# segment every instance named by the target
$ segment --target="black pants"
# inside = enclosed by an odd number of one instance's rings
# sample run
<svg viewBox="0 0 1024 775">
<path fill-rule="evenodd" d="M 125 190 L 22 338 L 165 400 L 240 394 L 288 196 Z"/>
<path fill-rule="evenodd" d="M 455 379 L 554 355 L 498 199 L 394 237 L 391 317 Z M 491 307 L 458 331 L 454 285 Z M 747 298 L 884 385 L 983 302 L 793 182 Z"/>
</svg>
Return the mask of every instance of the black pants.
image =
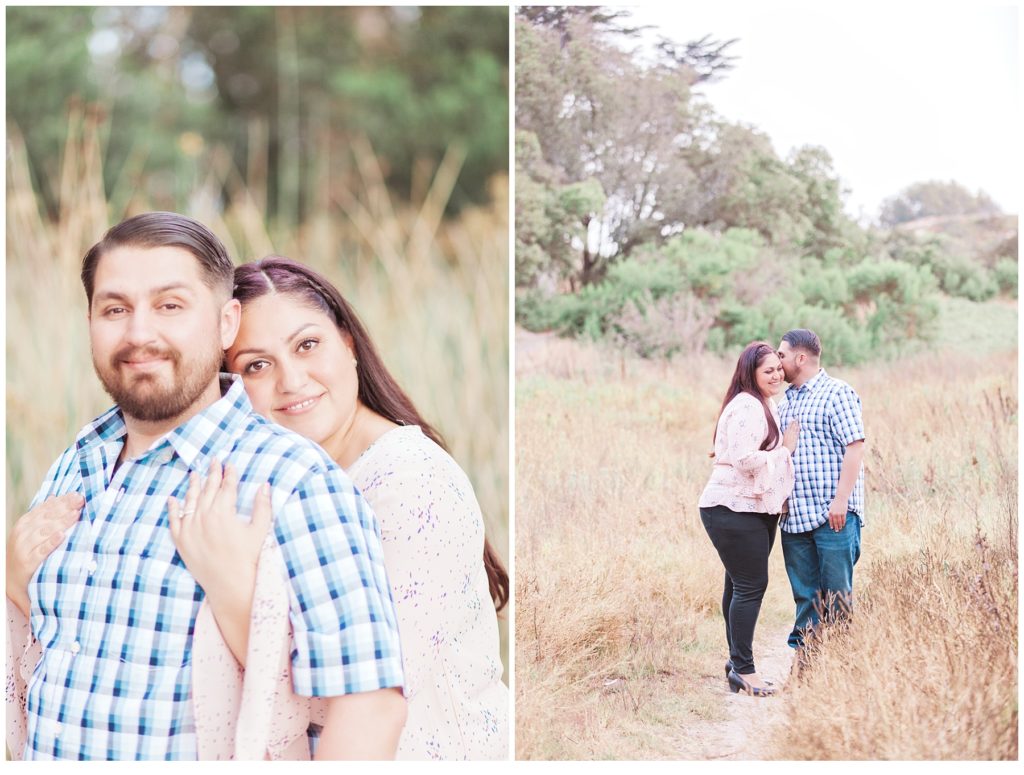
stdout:
<svg viewBox="0 0 1024 775">
<path fill-rule="evenodd" d="M 752 650 L 753 637 L 762 601 L 768 582 L 768 558 L 775 541 L 778 519 L 777 515 L 733 511 L 723 506 L 715 506 L 710 508 L 700 508 L 701 518 L 707 532 L 725 567 L 725 578 L 722 607 L 726 625 L 726 635 L 734 670 L 740 674 L 750 674 L 755 672 Z"/>
</svg>

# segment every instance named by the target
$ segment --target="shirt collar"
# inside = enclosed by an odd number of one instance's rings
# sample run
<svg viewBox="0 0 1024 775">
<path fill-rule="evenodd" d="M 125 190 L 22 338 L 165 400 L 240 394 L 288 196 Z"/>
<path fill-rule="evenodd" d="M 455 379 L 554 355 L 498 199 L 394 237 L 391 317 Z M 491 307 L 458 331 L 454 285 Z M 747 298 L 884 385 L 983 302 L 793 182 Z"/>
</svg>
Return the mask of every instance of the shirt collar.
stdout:
<svg viewBox="0 0 1024 775">
<path fill-rule="evenodd" d="M 167 443 L 190 469 L 204 466 L 213 454 L 236 438 L 247 424 L 253 412 L 252 406 L 245 392 L 241 377 L 234 374 L 220 373 L 220 384 L 222 397 L 211 405 L 171 431 L 152 445 L 150 452 Z M 75 440 L 78 450 L 97 444 L 104 444 L 121 440 L 127 433 L 122 412 L 118 406 L 114 406 L 83 429 Z"/>
<path fill-rule="evenodd" d="M 806 389 L 808 393 L 813 393 L 822 382 L 826 380 L 828 376 L 824 368 L 820 368 L 816 375 L 805 382 L 798 388 L 791 386 L 786 391 L 787 395 L 791 394 L 795 395 Z"/>
</svg>

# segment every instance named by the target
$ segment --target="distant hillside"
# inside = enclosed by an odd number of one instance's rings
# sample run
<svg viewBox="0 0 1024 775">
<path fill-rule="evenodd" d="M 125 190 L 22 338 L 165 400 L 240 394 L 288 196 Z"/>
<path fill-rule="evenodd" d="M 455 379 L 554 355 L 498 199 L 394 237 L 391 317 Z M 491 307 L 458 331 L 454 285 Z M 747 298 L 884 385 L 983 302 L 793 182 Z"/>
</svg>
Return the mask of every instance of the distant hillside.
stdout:
<svg viewBox="0 0 1024 775">
<path fill-rule="evenodd" d="M 977 259 L 990 269 L 1001 258 L 1018 259 L 1018 216 L 1011 214 L 973 214 L 924 217 L 896 225 L 894 230 L 921 238 L 939 234 L 947 239 L 949 249 L 963 256 Z"/>
</svg>

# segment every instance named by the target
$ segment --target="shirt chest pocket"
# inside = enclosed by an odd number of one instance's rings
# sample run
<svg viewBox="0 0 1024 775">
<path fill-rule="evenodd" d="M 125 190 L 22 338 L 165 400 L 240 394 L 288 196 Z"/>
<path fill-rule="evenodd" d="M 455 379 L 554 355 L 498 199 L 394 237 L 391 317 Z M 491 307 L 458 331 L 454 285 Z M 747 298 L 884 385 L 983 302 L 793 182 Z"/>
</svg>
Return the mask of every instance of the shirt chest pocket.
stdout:
<svg viewBox="0 0 1024 775">
<path fill-rule="evenodd" d="M 94 518 L 101 521 L 96 530 L 95 550 L 100 554 L 120 556 L 126 559 L 134 558 L 142 562 L 151 561 L 184 569 L 184 564 L 177 552 L 168 525 L 168 511 L 166 505 L 166 496 L 141 494 L 133 495 L 129 493 L 121 497 L 113 506 L 109 514 L 97 514 Z"/>
</svg>

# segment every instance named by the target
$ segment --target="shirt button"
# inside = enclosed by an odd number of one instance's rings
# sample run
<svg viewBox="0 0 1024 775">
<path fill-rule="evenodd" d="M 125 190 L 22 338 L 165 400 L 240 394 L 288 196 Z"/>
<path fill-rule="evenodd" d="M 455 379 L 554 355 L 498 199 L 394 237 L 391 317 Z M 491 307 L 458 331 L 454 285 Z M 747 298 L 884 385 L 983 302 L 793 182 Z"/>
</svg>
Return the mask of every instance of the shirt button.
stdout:
<svg viewBox="0 0 1024 775">
<path fill-rule="evenodd" d="M 56 736 L 60 736 L 63 730 L 61 724 L 57 723 L 54 727 L 54 735 Z"/>
<path fill-rule="evenodd" d="M 95 560 L 91 560 L 87 566 L 89 575 L 91 575 L 98 569 L 98 564 Z"/>
<path fill-rule="evenodd" d="M 80 643 L 77 641 L 71 645 L 70 649 L 73 654 L 79 653 L 81 648 Z"/>
</svg>

